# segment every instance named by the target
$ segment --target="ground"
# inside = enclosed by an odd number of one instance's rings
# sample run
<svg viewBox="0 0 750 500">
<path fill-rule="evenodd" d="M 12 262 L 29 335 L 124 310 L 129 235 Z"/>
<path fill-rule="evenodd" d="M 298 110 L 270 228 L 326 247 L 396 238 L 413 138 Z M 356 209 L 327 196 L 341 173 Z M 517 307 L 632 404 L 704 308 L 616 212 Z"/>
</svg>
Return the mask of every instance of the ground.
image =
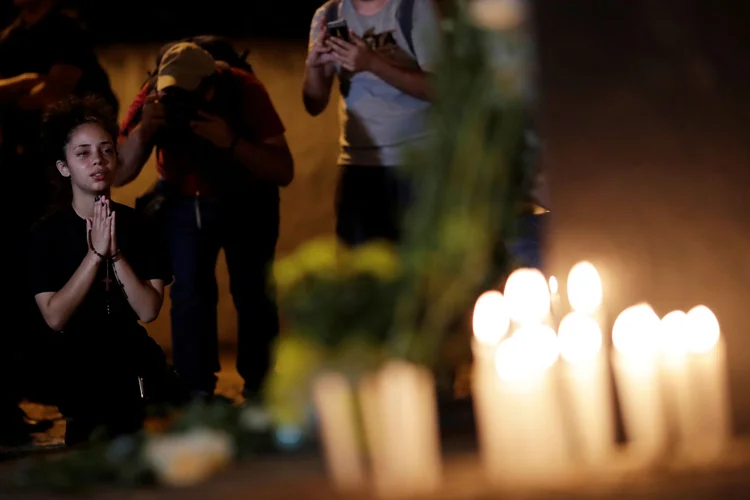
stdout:
<svg viewBox="0 0 750 500">
<path fill-rule="evenodd" d="M 55 424 L 48 432 L 34 434 L 34 443 L 31 447 L 15 448 L 4 448 L 0 445 L 0 461 L 4 457 L 11 458 L 16 455 L 39 450 L 62 447 L 64 444 L 65 422 L 56 407 L 30 402 L 23 402 L 22 407 L 31 418 L 38 420 L 53 419 Z M 228 350 L 222 353 L 221 358 L 222 369 L 218 376 L 217 393 L 233 400 L 238 400 L 242 398 L 241 393 L 243 383 L 241 378 L 234 368 L 235 352 Z"/>
</svg>

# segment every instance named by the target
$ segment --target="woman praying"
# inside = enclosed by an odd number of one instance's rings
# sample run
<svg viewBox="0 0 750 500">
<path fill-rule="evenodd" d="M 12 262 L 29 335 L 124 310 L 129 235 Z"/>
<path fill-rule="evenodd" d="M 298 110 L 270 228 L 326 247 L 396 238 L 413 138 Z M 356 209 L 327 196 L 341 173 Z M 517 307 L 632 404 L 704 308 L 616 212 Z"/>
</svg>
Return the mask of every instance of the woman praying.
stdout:
<svg viewBox="0 0 750 500">
<path fill-rule="evenodd" d="M 142 423 L 146 393 L 156 400 L 170 399 L 177 386 L 162 350 L 139 323 L 156 320 L 162 306 L 165 286 L 171 282 L 171 271 L 162 238 L 131 208 L 110 200 L 110 190 L 118 165 L 116 138 L 118 122 L 105 102 L 89 96 L 85 99 L 70 98 L 49 109 L 43 122 L 43 138 L 50 161 L 54 163 L 62 202 L 59 208 L 36 224 L 32 232 L 30 285 L 37 304 L 48 326 L 55 332 L 53 339 L 59 363 L 56 367 L 60 410 L 68 420 L 66 444 L 86 441 L 93 431 L 103 427 L 111 435 L 136 431 Z"/>
</svg>

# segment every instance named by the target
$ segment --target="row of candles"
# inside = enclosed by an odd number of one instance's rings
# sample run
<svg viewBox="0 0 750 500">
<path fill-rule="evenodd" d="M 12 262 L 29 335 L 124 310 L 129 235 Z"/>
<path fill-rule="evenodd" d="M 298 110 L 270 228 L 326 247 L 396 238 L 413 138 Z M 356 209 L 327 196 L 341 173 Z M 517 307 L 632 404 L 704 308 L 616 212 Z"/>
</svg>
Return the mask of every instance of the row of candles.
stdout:
<svg viewBox="0 0 750 500">
<path fill-rule="evenodd" d="M 475 303 L 473 321 L 474 341 L 473 391 L 482 463 L 489 478 L 505 484 L 523 482 L 536 484 L 559 480 L 580 465 L 597 468 L 610 466 L 621 447 L 616 444 L 614 400 L 618 400 L 627 438 L 626 451 L 638 463 L 649 464 L 671 456 L 697 461 L 718 459 L 730 437 L 725 346 L 716 317 L 708 307 L 699 305 L 686 312 L 673 311 L 660 318 L 648 304 L 637 304 L 622 311 L 614 322 L 611 334 L 612 352 L 602 333 L 605 328 L 602 283 L 596 268 L 590 262 L 580 262 L 571 269 L 567 279 L 567 297 L 570 310 L 563 311 L 556 278 L 548 279 L 537 269 L 519 269 L 510 275 L 503 291 L 486 291 Z"/>
</svg>

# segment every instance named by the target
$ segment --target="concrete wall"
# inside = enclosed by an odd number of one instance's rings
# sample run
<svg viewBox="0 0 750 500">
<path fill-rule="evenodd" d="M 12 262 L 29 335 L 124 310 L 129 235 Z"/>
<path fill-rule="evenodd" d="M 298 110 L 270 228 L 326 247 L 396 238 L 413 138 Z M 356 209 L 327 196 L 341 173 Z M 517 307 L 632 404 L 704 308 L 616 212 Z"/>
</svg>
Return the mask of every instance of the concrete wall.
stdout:
<svg viewBox="0 0 750 500">
<path fill-rule="evenodd" d="M 552 199 L 549 270 L 563 276 L 575 261 L 588 258 L 602 270 L 608 312 L 612 321 L 623 308 L 641 301 L 650 301 L 659 315 L 703 303 L 713 309 L 720 322 L 727 345 L 736 430 L 750 433 L 750 329 L 747 318 L 750 301 L 750 140 L 750 61 L 746 54 L 750 39 L 746 25 L 750 17 L 746 4 L 729 0 L 668 2 L 583 0 L 573 10 L 563 2 L 545 0 L 537 3 L 544 136 L 547 142 L 544 166 L 548 169 Z"/>
<path fill-rule="evenodd" d="M 250 59 L 259 77 L 265 85 L 287 130 L 287 138 L 295 159 L 296 175 L 294 182 L 281 193 L 281 234 L 277 249 L 279 255 L 285 254 L 310 237 L 332 233 L 334 225 L 333 208 L 333 197 L 337 172 L 335 164 L 337 152 L 338 125 L 336 107 L 332 104 L 321 117 L 311 118 L 304 110 L 301 98 L 301 89 L 306 53 L 306 45 L 240 41 L 236 43 L 238 49 L 251 48 Z M 100 50 L 100 60 L 109 73 L 115 92 L 120 100 L 122 116 L 144 81 L 146 73 L 152 66 L 158 46 L 111 47 Z M 219 308 L 219 335 L 222 343 L 234 343 L 236 336 L 236 317 L 229 291 L 228 277 L 222 253 L 217 270 L 217 277 L 220 291 Z M 118 201 L 132 206 L 138 196 L 146 190 L 157 178 L 152 157 L 142 173 L 134 182 L 113 192 L 113 197 Z M 158 320 L 146 326 L 150 333 L 166 350 L 170 348 L 169 300 L 167 299 Z"/>
</svg>

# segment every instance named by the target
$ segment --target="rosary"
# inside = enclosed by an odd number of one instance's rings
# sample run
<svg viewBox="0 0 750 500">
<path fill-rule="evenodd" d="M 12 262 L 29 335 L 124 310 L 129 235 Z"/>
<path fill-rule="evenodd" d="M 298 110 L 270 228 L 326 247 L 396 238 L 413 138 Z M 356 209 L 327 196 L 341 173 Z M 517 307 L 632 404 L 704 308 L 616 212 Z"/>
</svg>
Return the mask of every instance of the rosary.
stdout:
<svg viewBox="0 0 750 500">
<path fill-rule="evenodd" d="M 105 265 L 105 277 L 103 281 L 105 285 L 106 299 L 106 310 L 108 315 L 111 314 L 110 303 L 110 297 L 109 293 L 110 289 L 110 285 L 112 281 L 110 277 L 110 261 L 112 265 L 120 259 L 120 251 L 118 248 L 112 256 L 105 256 L 96 251 L 92 243 L 91 236 L 91 229 L 88 232 L 88 241 L 89 247 L 92 251 L 92 252 L 103 260 Z M 113 272 L 116 274 L 113 267 Z"/>
</svg>

